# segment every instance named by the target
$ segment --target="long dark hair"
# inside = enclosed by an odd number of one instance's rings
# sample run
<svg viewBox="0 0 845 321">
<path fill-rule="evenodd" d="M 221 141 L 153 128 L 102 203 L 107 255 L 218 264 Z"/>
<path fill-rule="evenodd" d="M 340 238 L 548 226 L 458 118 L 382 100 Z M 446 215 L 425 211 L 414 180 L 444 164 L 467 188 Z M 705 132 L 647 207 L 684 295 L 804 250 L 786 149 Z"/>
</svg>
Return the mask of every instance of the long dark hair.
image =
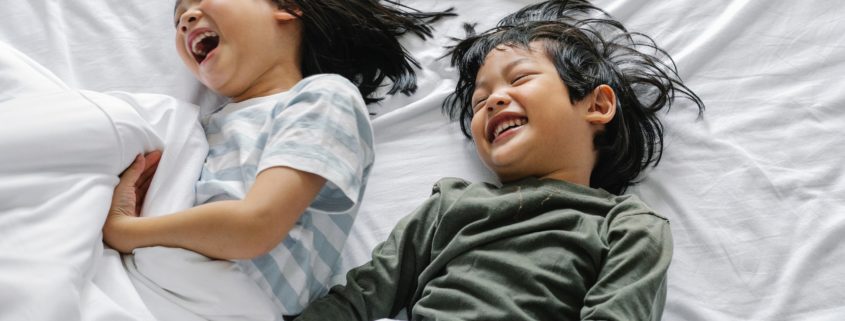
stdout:
<svg viewBox="0 0 845 321">
<path fill-rule="evenodd" d="M 442 12 L 422 12 L 393 1 L 365 0 L 273 0 L 279 8 L 298 16 L 303 23 L 302 60 L 303 77 L 320 73 L 335 73 L 343 76 L 355 83 L 367 103 L 378 101 L 382 97 L 376 97 L 377 91 L 388 78 L 391 83 L 386 93 L 391 94 L 398 92 L 409 95 L 417 89 L 414 68 L 420 65 L 401 45 L 398 38 L 404 34 L 411 33 L 423 39 L 432 36 L 430 24 L 441 17 L 455 15 L 449 10 Z"/>
<path fill-rule="evenodd" d="M 651 38 L 643 34 L 630 32 L 619 22 L 610 18 L 606 13 L 583 0 L 552 0 L 526 7 L 502 19 L 493 29 L 477 35 L 471 25 L 466 25 L 467 37 L 450 48 L 451 61 L 460 73 L 455 92 L 446 99 L 443 106 L 445 112 L 460 122 L 464 134 L 471 138 L 469 127 L 473 113 L 470 100 L 475 89 L 475 77 L 488 53 L 499 45 L 527 48 L 531 42 L 539 41 L 554 64 L 567 89 L 573 103 L 581 100 L 599 85 L 606 84 L 612 87 L 617 96 L 616 115 L 595 138 L 594 144 L 599 156 L 592 172 L 590 185 L 617 194 L 623 193 L 627 187 L 635 183 L 638 176 L 644 169 L 659 162 L 663 151 L 663 127 L 657 113 L 664 107 L 668 109 L 678 96 L 691 100 L 698 108 L 700 117 L 705 105 L 696 94 L 683 83 L 669 54 L 658 47 Z"/>
</svg>

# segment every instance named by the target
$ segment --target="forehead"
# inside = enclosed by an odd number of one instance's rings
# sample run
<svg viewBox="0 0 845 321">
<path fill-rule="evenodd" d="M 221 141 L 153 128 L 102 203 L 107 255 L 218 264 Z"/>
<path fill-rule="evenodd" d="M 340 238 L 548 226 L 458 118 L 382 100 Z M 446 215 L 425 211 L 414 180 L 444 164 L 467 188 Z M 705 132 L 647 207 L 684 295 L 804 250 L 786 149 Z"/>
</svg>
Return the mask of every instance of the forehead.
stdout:
<svg viewBox="0 0 845 321">
<path fill-rule="evenodd" d="M 497 71 L 495 70 L 504 71 L 524 62 L 539 62 L 550 61 L 547 56 L 544 50 L 544 46 L 538 42 L 532 42 L 527 46 L 519 44 L 502 44 L 497 46 L 488 52 L 478 69 L 477 78 L 484 72 Z"/>
<path fill-rule="evenodd" d="M 516 59 L 522 57 L 532 56 L 532 50 L 522 45 L 514 44 L 507 44 L 509 45 L 502 44 L 492 49 L 487 55 L 484 60 L 482 66 L 486 64 L 490 61 L 501 60 Z"/>
</svg>

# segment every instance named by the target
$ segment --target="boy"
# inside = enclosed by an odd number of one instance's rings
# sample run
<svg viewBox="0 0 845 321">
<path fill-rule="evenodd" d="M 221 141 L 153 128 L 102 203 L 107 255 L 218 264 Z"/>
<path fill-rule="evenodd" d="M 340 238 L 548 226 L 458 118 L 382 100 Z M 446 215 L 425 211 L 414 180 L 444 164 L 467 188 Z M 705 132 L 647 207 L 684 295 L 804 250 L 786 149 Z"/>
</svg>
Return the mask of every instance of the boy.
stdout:
<svg viewBox="0 0 845 321">
<path fill-rule="evenodd" d="M 659 160 L 663 133 L 656 112 L 672 104 L 676 91 L 703 109 L 702 101 L 679 80 L 673 66 L 660 63 L 666 59 L 639 51 L 656 48 L 649 38 L 635 38 L 614 20 L 582 17 L 599 10 L 585 1 L 557 1 L 532 5 L 504 18 L 495 29 L 467 38 L 451 49 L 452 61 L 460 73 L 456 91 L 443 106 L 460 121 L 465 133 L 474 140 L 481 160 L 502 180 L 502 186 L 469 183 L 458 179 L 443 179 L 434 186 L 432 197 L 397 225 L 388 239 L 374 250 L 372 261 L 347 273 L 347 285 L 334 287 L 328 296 L 312 303 L 297 320 L 369 320 L 390 317 L 406 308 L 410 320 L 658 320 L 661 316 L 666 294 L 666 272 L 671 259 L 672 245 L 668 221 L 651 210 L 633 195 L 619 196 L 645 168 Z"/>
</svg>

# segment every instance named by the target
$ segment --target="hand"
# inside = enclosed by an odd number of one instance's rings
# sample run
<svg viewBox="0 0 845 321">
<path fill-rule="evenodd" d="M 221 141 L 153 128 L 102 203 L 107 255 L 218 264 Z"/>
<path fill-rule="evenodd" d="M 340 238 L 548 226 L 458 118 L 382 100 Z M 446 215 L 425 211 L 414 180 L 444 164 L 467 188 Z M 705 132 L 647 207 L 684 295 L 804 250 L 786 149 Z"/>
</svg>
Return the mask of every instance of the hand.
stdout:
<svg viewBox="0 0 845 321">
<path fill-rule="evenodd" d="M 120 176 L 120 180 L 115 189 L 110 209 L 103 228 L 104 241 L 118 251 L 125 253 L 131 252 L 134 248 L 122 239 L 121 225 L 139 216 L 147 192 L 161 157 L 161 151 L 154 151 L 143 156 L 138 155 L 135 160 Z"/>
</svg>

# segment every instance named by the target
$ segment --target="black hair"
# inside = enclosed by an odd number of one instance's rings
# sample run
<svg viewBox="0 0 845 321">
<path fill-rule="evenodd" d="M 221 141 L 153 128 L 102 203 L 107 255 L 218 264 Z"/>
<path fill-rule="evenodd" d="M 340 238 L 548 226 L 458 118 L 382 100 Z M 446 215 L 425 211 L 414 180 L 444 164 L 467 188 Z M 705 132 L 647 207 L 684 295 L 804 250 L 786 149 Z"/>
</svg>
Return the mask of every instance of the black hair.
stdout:
<svg viewBox="0 0 845 321">
<path fill-rule="evenodd" d="M 423 39 L 432 36 L 431 23 L 442 17 L 454 15 L 450 9 L 442 12 L 422 12 L 393 1 L 365 0 L 273 0 L 278 7 L 299 17 L 303 25 L 302 58 L 302 67 L 303 77 L 320 73 L 335 73 L 343 76 L 355 83 L 367 103 L 379 101 L 382 97 L 376 97 L 377 91 L 388 78 L 391 83 L 386 93 L 391 94 L 398 92 L 409 95 L 416 91 L 416 76 L 414 68 L 419 68 L 419 64 L 401 45 L 398 38 L 404 34 L 411 33 Z"/>
<path fill-rule="evenodd" d="M 500 20 L 496 27 L 477 35 L 472 25 L 466 25 L 467 37 L 448 49 L 452 65 L 457 67 L 459 76 L 455 91 L 443 102 L 444 111 L 454 120 L 458 120 L 465 135 L 472 138 L 469 128 L 473 113 L 470 99 L 475 89 L 475 78 L 487 55 L 499 45 L 528 48 L 531 42 L 540 41 L 567 89 L 573 103 L 582 100 L 601 84 L 608 84 L 617 96 L 616 115 L 595 138 L 594 145 L 599 154 L 591 175 L 590 187 L 604 189 L 615 194 L 621 194 L 633 183 L 644 169 L 659 162 L 663 151 L 663 127 L 657 114 L 664 106 L 667 110 L 678 96 L 691 100 L 698 108 L 699 118 L 705 107 L 700 98 L 681 81 L 674 62 L 667 52 L 659 48 L 651 38 L 643 34 L 630 32 L 619 22 L 610 18 L 608 14 L 584 0 L 552 0 L 526 7 Z"/>
</svg>

